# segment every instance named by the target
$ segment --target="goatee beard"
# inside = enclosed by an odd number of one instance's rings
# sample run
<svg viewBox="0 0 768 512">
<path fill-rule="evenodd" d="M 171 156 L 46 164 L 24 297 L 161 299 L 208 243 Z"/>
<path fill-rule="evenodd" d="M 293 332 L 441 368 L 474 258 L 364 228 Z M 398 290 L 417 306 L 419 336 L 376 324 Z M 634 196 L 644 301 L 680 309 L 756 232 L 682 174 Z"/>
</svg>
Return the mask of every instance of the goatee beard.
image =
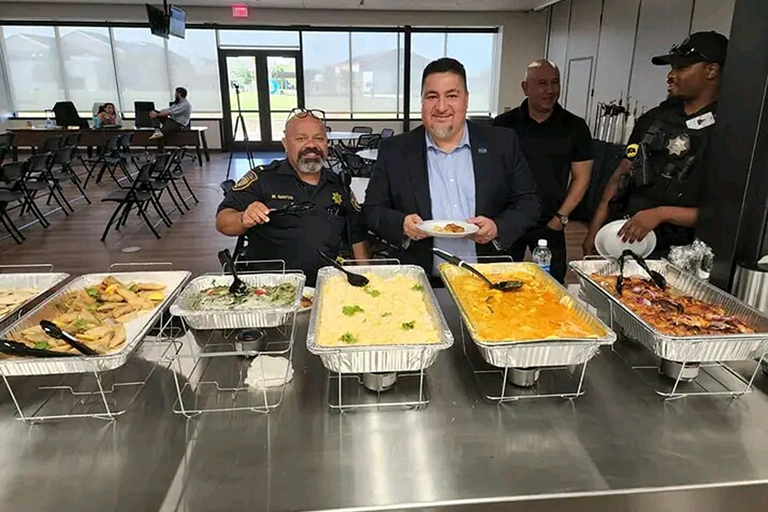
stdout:
<svg viewBox="0 0 768 512">
<path fill-rule="evenodd" d="M 449 126 L 444 128 L 433 127 L 429 127 L 429 131 L 433 138 L 438 139 L 445 139 L 449 137 L 453 131 L 453 127 Z"/>
<path fill-rule="evenodd" d="M 300 172 L 308 174 L 314 174 L 318 173 L 322 170 L 323 166 L 323 160 L 308 160 L 300 159 L 297 163 L 297 167 Z"/>
</svg>

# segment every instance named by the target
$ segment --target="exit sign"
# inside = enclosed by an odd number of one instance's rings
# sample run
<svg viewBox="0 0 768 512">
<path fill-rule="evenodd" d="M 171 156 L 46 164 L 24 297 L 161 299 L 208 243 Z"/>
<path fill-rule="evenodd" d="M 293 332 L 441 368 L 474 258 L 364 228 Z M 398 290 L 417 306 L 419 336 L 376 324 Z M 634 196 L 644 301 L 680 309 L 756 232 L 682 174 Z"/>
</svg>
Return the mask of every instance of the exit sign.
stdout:
<svg viewBox="0 0 768 512">
<path fill-rule="evenodd" d="M 232 5 L 232 13 L 233 17 L 240 18 L 247 18 L 249 14 L 247 5 Z"/>
</svg>

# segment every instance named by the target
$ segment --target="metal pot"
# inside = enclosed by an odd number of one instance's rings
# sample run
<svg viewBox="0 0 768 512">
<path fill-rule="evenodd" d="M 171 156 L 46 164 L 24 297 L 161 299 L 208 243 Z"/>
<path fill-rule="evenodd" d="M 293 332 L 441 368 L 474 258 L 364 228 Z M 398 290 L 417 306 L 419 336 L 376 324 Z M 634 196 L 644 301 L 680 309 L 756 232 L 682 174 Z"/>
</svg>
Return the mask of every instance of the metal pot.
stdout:
<svg viewBox="0 0 768 512">
<path fill-rule="evenodd" d="M 235 349 L 240 352 L 251 351 L 257 351 L 261 352 L 266 350 L 266 332 L 261 329 L 249 329 L 238 331 L 235 338 Z"/>
<path fill-rule="evenodd" d="M 507 380 L 514 385 L 520 387 L 531 387 L 537 382 L 540 376 L 540 370 L 537 368 L 509 368 L 507 375 Z"/>
<path fill-rule="evenodd" d="M 660 367 L 660 373 L 669 378 L 675 380 L 679 379 L 686 382 L 693 381 L 698 375 L 700 366 L 698 362 L 687 362 L 683 367 L 683 363 L 662 359 Z"/>
<path fill-rule="evenodd" d="M 394 371 L 390 373 L 366 373 L 362 375 L 362 380 L 364 387 L 373 392 L 380 392 L 388 390 L 396 383 L 397 375 Z"/>
</svg>

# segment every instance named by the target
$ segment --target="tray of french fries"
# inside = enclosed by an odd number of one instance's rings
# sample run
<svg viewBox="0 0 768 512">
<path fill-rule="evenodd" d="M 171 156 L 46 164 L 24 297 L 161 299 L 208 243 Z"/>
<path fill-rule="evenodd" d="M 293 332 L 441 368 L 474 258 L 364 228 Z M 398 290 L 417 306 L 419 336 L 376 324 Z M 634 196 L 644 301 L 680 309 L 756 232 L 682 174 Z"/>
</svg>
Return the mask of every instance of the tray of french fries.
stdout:
<svg viewBox="0 0 768 512">
<path fill-rule="evenodd" d="M 0 374 L 8 376 L 66 374 L 111 370 L 122 366 L 136 349 L 162 312 L 181 290 L 192 273 L 185 271 L 155 271 L 151 272 L 127 272 L 88 274 L 76 278 L 13 324 L 0 332 L 0 338 L 22 344 L 33 349 L 57 352 L 61 352 L 63 357 L 23 357 L 0 355 Z M 99 354 L 85 357 L 66 342 L 47 335 L 40 326 L 40 320 L 48 320 Z"/>
</svg>

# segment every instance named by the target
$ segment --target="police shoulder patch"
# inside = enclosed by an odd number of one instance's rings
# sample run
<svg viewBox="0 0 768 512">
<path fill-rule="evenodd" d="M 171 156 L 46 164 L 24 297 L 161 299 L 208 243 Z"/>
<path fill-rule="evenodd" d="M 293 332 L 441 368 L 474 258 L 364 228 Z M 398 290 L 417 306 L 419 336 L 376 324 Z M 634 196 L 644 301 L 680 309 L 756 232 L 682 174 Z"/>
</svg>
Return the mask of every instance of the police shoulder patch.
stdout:
<svg viewBox="0 0 768 512">
<path fill-rule="evenodd" d="M 258 174 L 257 172 L 258 168 L 249 171 L 241 178 L 237 182 L 233 187 L 233 191 L 238 191 L 243 190 L 247 188 L 252 184 L 258 181 Z"/>
<path fill-rule="evenodd" d="M 361 206 L 358 202 L 353 191 L 349 191 L 351 192 L 351 204 L 353 209 L 357 212 L 361 212 L 362 210 Z"/>
</svg>

